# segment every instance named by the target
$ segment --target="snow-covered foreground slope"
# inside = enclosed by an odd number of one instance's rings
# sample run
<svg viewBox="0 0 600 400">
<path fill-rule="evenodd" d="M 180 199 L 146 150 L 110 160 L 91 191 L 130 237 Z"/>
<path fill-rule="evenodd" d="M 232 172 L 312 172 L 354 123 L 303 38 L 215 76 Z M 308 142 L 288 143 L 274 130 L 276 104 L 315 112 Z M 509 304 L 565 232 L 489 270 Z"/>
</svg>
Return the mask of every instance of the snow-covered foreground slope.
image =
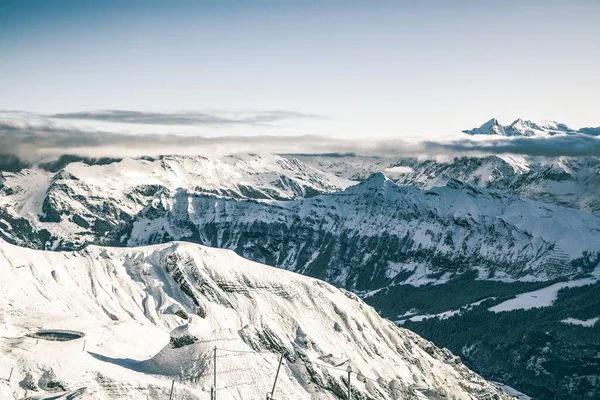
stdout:
<svg viewBox="0 0 600 400">
<path fill-rule="evenodd" d="M 25 390 L 42 398 L 43 393 L 58 392 L 71 393 L 74 398 L 103 399 L 167 399 L 172 379 L 176 379 L 174 399 L 208 399 L 213 379 L 213 350 L 217 347 L 217 386 L 219 399 L 262 399 L 272 386 L 279 354 L 286 354 L 275 394 L 276 399 L 337 399 L 344 395 L 346 368 L 351 365 L 353 394 L 358 399 L 403 399 L 409 391 L 426 398 L 471 399 L 486 394 L 495 399 L 508 398 L 501 391 L 470 371 L 446 350 L 441 350 L 411 332 L 394 326 L 355 296 L 319 281 L 245 260 L 229 251 L 178 243 L 132 249 L 89 247 L 79 252 L 49 252 L 20 248 L 0 241 L 0 377 L 7 378 L 13 369 L 10 381 L 0 379 L 0 398 L 24 398 Z M 38 340 L 24 335 L 40 329 L 63 329 L 83 332 L 84 338 L 63 342 Z"/>
</svg>

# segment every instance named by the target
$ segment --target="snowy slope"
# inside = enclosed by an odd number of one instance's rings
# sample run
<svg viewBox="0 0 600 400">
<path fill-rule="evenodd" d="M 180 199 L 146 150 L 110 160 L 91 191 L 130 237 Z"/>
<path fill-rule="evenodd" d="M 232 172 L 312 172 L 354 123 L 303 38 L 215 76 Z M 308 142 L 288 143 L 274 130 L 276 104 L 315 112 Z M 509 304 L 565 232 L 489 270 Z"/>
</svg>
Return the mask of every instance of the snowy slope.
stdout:
<svg viewBox="0 0 600 400">
<path fill-rule="evenodd" d="M 566 288 L 585 286 L 594 284 L 598 282 L 598 278 L 595 277 L 589 278 L 565 282 L 560 282 L 532 292 L 523 293 L 518 295 L 514 298 L 503 302 L 488 309 L 494 312 L 502 312 L 516 310 L 527 310 L 533 308 L 546 307 L 550 307 L 558 297 L 559 290 Z"/>
<path fill-rule="evenodd" d="M 172 379 L 176 380 L 175 399 L 207 398 L 213 379 L 213 348 L 217 346 L 217 386 L 219 399 L 262 399 L 271 388 L 280 351 L 286 354 L 276 390 L 277 399 L 337 399 L 344 395 L 346 368 L 352 366 L 353 397 L 364 399 L 403 399 L 408 391 L 426 398 L 475 399 L 477 395 L 489 395 L 496 399 L 508 398 L 501 391 L 469 370 L 453 355 L 379 317 L 375 311 L 353 295 L 316 280 L 244 260 L 232 252 L 179 243 L 131 249 L 93 247 L 77 252 L 49 252 L 20 248 L 0 241 L 0 375 L 5 378 L 14 367 L 10 382 L 0 379 L 0 398 L 22 398 L 26 390 L 39 396 L 53 391 L 71 393 L 74 398 L 99 399 L 126 399 L 167 398 Z M 85 333 L 84 338 L 65 342 L 38 340 L 23 335 L 39 329 L 66 329 Z"/>
</svg>

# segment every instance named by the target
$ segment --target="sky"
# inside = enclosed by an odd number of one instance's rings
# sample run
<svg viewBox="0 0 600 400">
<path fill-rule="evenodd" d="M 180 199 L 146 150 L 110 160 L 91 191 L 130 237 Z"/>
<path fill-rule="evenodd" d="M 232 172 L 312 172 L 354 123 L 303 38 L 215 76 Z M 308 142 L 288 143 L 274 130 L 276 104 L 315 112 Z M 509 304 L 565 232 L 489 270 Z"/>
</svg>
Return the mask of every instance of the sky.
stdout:
<svg viewBox="0 0 600 400">
<path fill-rule="evenodd" d="M 600 1 L 512 1 L 285 1 L 57 1 L 1 0 L 0 5 L 0 110 L 19 110 L 42 114 L 67 113 L 95 110 L 128 110 L 148 112 L 192 112 L 235 116 L 253 114 L 286 116 L 266 123 L 192 124 L 154 126 L 152 133 L 188 133 L 206 135 L 320 135 L 352 139 L 385 138 L 400 139 L 441 137 L 478 126 L 494 116 L 506 125 L 518 117 L 534 120 L 555 119 L 575 128 L 600 125 L 600 23 Z M 148 126 L 97 121 L 105 129 L 147 132 Z"/>
</svg>

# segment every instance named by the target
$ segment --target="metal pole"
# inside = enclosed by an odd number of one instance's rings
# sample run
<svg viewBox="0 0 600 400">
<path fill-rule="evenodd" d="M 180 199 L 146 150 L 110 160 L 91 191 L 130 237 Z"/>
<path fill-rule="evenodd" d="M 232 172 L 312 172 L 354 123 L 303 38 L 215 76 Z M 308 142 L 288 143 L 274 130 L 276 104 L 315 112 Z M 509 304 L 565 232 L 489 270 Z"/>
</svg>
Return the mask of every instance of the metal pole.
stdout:
<svg viewBox="0 0 600 400">
<path fill-rule="evenodd" d="M 82 351 L 85 351 L 86 341 L 85 339 L 83 343 L 83 347 Z"/>
<path fill-rule="evenodd" d="M 11 378 L 14 368 L 15 367 L 12 367 L 8 378 L 8 382 L 10 382 Z"/>
<path fill-rule="evenodd" d="M 352 368 L 353 367 L 349 366 L 347 368 L 348 377 L 347 375 L 347 399 L 350 400 L 351 400 L 351 378 Z"/>
<path fill-rule="evenodd" d="M 270 396 L 272 399 L 274 396 L 274 395 L 276 384 L 280 370 L 284 356 L 284 353 L 282 352 L 280 357 L 278 366 L 272 390 Z"/>
<path fill-rule="evenodd" d="M 172 385 L 171 387 L 169 400 L 172 400 L 173 396 L 174 382 L 174 380 L 172 380 Z"/>
<path fill-rule="evenodd" d="M 214 369 L 213 373 L 214 373 L 213 379 L 214 395 L 214 400 L 218 399 L 217 398 L 217 348 L 215 345 L 213 352 L 213 369 Z"/>
</svg>

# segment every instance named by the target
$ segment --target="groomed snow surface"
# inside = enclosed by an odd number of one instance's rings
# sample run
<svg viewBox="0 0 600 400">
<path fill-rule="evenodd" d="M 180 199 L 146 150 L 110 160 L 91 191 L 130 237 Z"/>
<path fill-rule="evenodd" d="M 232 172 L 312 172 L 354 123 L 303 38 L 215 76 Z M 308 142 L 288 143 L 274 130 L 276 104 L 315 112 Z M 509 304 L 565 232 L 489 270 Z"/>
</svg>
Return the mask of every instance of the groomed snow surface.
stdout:
<svg viewBox="0 0 600 400">
<path fill-rule="evenodd" d="M 7 399 L 37 398 L 92 399 L 167 399 L 174 379 L 174 399 L 209 399 L 214 377 L 213 350 L 217 347 L 217 386 L 219 399 L 262 400 L 271 389 L 280 353 L 286 353 L 275 393 L 275 399 L 338 399 L 344 395 L 346 367 L 353 368 L 352 386 L 358 399 L 402 399 L 402 392 L 412 391 L 422 398 L 474 399 L 476 395 L 496 395 L 503 399 L 509 397 L 469 370 L 448 351 L 435 348 L 431 343 L 383 319 L 354 295 L 319 281 L 245 260 L 231 252 L 182 243 L 136 248 L 105 248 L 91 246 L 79 252 L 47 252 L 20 248 L 0 241 L 0 378 L 0 398 Z M 41 329 L 65 329 L 83 332 L 84 338 L 63 342 L 48 341 L 24 336 Z"/>
</svg>

